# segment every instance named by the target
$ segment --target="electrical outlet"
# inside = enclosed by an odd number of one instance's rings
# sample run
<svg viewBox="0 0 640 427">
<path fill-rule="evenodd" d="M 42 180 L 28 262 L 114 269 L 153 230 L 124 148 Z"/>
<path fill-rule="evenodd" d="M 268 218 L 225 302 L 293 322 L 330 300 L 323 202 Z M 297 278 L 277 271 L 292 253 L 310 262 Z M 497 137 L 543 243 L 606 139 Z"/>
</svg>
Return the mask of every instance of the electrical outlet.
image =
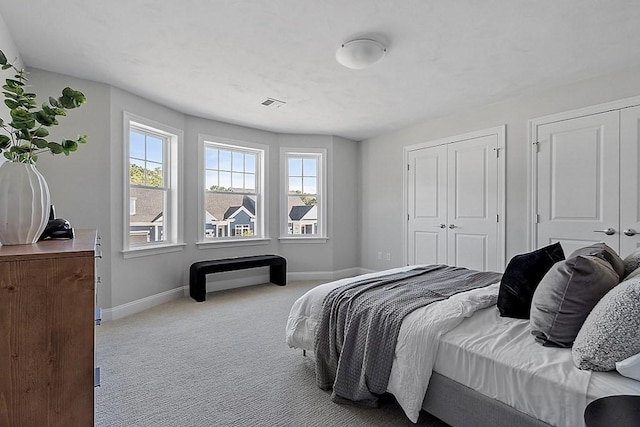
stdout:
<svg viewBox="0 0 640 427">
<path fill-rule="evenodd" d="M 382 260 L 382 252 L 380 251 L 378 251 L 377 255 L 377 259 L 380 260 Z"/>
<path fill-rule="evenodd" d="M 391 254 L 392 253 L 388 252 L 386 254 L 386 261 L 390 261 L 391 259 Z"/>
</svg>

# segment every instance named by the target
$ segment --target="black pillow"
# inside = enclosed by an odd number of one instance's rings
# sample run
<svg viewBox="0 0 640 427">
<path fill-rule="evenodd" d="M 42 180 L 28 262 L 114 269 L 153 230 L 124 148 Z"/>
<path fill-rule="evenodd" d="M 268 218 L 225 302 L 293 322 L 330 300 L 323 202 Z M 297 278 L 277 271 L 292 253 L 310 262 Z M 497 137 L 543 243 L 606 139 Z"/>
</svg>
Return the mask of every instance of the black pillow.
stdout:
<svg viewBox="0 0 640 427">
<path fill-rule="evenodd" d="M 497 306 L 502 317 L 509 317 L 523 319 L 530 319 L 531 303 L 535 290 L 542 279 L 556 262 L 564 260 L 565 256 L 559 241 L 553 244 L 528 253 L 517 255 L 510 260 L 502 277 L 498 295 Z"/>
</svg>

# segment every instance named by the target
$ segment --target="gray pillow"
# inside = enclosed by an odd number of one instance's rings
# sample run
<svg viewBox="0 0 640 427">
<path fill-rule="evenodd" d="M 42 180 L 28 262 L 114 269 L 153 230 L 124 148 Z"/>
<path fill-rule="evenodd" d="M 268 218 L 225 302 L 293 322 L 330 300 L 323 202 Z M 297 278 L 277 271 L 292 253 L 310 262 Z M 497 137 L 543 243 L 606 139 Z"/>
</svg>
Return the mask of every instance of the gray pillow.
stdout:
<svg viewBox="0 0 640 427">
<path fill-rule="evenodd" d="M 624 276 L 625 278 L 631 274 L 636 269 L 640 268 L 640 247 L 633 252 L 629 255 L 625 257 L 623 261 L 624 265 Z"/>
<path fill-rule="evenodd" d="M 608 291 L 619 283 L 619 276 L 608 262 L 599 257 L 579 255 L 556 263 L 543 278 L 533 294 L 530 318 L 531 332 L 539 342 L 546 346 L 571 347 L 581 327 L 591 310 Z"/>
<path fill-rule="evenodd" d="M 572 258 L 580 255 L 587 256 L 595 256 L 607 261 L 619 275 L 619 280 L 623 279 L 625 275 L 625 264 L 621 257 L 610 247 L 603 242 L 599 242 L 592 245 L 575 250 L 568 258 Z"/>
<path fill-rule="evenodd" d="M 589 315 L 583 325 L 577 336 L 572 349 L 572 355 L 577 368 L 598 371 L 607 371 L 616 369 L 615 364 L 640 352 L 640 275 L 621 283 L 606 294 Z"/>
</svg>

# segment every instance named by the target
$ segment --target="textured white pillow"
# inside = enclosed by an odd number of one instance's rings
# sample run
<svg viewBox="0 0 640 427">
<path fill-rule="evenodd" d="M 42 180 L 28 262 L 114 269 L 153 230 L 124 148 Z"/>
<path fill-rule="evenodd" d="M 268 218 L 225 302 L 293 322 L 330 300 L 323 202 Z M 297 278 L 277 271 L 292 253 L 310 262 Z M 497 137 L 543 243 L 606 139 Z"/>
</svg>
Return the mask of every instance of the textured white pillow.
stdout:
<svg viewBox="0 0 640 427">
<path fill-rule="evenodd" d="M 622 375 L 626 377 L 634 379 L 640 382 L 640 354 L 636 354 L 615 364 L 617 371 Z"/>
<path fill-rule="evenodd" d="M 625 278 L 640 267 L 640 247 L 632 253 L 625 257 L 623 261 L 624 267 L 624 276 Z"/>
<path fill-rule="evenodd" d="M 572 352 L 574 362 L 578 368 L 599 371 L 610 371 L 616 368 L 615 364 L 633 355 L 640 353 L 640 275 L 622 282 L 609 291 L 596 305 L 588 316 L 578 334 L 573 345 Z"/>
</svg>

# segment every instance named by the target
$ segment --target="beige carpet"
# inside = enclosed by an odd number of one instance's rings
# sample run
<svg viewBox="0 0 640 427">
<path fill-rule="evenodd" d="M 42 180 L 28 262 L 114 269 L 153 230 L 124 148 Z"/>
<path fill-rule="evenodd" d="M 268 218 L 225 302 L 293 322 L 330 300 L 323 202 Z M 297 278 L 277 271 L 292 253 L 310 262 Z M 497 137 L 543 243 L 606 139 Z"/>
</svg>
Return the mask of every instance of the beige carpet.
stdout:
<svg viewBox="0 0 640 427">
<path fill-rule="evenodd" d="M 391 396 L 384 396 L 379 409 L 367 409 L 332 403 L 327 392 L 320 390 L 315 384 L 313 362 L 299 351 L 291 349 L 284 343 L 284 330 L 289 310 L 294 301 L 318 282 L 293 282 L 284 287 L 266 284 L 208 294 L 208 300 L 200 304 L 186 297 L 123 319 L 104 323 L 97 328 L 97 359 L 102 371 L 102 386 L 96 389 L 96 427 L 137 426 L 171 427 L 238 426 L 413 426 Z M 447 425 L 423 412 L 417 425 L 439 427 Z"/>
</svg>

